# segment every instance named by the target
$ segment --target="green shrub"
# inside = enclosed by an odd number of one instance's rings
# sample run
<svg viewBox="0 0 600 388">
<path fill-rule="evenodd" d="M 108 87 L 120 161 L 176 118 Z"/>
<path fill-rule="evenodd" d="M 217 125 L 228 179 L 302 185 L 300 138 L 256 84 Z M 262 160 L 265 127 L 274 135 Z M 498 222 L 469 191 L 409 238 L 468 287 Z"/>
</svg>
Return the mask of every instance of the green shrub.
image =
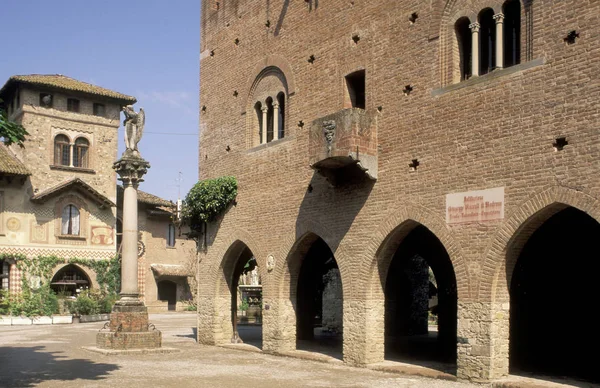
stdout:
<svg viewBox="0 0 600 388">
<path fill-rule="evenodd" d="M 46 283 L 37 289 L 25 289 L 20 296 L 13 304 L 11 313 L 14 315 L 23 315 L 28 317 L 37 316 L 50 316 L 59 312 L 59 305 L 57 296 Z"/>
<path fill-rule="evenodd" d="M 99 309 L 101 314 L 107 314 L 112 312 L 112 308 L 114 304 L 118 299 L 118 295 L 114 294 L 107 294 L 102 297 L 99 301 Z"/>
<path fill-rule="evenodd" d="M 100 310 L 100 306 L 97 299 L 93 295 L 93 293 L 87 290 L 81 292 L 78 296 L 70 305 L 70 312 L 75 315 L 79 316 L 83 315 L 87 315 L 98 314 Z"/>
</svg>

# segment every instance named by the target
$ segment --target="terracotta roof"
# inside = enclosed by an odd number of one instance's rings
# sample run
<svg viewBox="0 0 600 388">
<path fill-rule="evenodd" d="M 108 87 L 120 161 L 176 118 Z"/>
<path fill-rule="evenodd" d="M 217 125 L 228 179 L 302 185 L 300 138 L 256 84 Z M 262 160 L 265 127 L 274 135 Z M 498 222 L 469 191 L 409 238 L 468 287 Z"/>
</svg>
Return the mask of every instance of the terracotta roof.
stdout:
<svg viewBox="0 0 600 388">
<path fill-rule="evenodd" d="M 163 199 L 159 197 L 145 192 L 138 189 L 138 203 L 142 203 L 144 204 L 151 205 L 159 207 L 165 207 L 171 209 L 175 205 L 173 202 Z M 122 198 L 123 192 L 123 188 L 120 184 L 118 187 L 118 192 L 119 202 Z M 162 209 L 168 211 L 170 210 L 164 209 Z"/>
<path fill-rule="evenodd" d="M 0 174 L 5 174 L 25 176 L 31 175 L 31 173 L 28 169 L 7 147 L 0 143 Z"/>
<path fill-rule="evenodd" d="M 95 201 L 102 206 L 112 207 L 116 206 L 112 201 L 89 185 L 79 178 L 72 178 L 53 187 L 45 190 L 34 195 L 31 199 L 32 202 L 43 203 L 48 200 L 48 199 L 65 191 L 73 189 L 78 191 Z"/>
<path fill-rule="evenodd" d="M 119 93 L 115 91 L 104 88 L 74 79 L 60 74 L 50 75 L 45 75 L 34 74 L 30 75 L 15 75 L 10 77 L 0 91 L 0 96 L 10 89 L 12 85 L 19 83 L 54 88 L 69 91 L 75 91 L 83 93 L 96 95 L 117 100 L 131 104 L 137 101 L 135 97 Z"/>
</svg>

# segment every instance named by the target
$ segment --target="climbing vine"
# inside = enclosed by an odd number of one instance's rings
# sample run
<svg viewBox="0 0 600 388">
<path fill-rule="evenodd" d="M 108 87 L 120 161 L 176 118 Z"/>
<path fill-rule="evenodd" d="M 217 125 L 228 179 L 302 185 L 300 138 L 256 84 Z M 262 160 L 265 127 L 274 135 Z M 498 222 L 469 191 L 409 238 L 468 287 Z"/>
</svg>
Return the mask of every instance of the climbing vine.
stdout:
<svg viewBox="0 0 600 388">
<path fill-rule="evenodd" d="M 182 217 L 183 222 L 194 232 L 201 233 L 203 225 L 216 219 L 220 214 L 224 212 L 229 204 L 234 201 L 237 194 L 237 181 L 235 177 L 228 176 L 199 181 L 190 191 L 183 202 Z"/>
<path fill-rule="evenodd" d="M 14 296 L 0 295 L 0 314 L 4 313 L 29 316 L 46 315 L 51 315 L 57 312 L 58 308 L 57 295 L 52 291 L 50 284 L 52 277 L 52 270 L 59 264 L 73 264 L 89 268 L 95 272 L 101 294 L 108 296 L 114 299 L 120 290 L 121 279 L 120 274 L 120 258 L 116 256 L 108 260 L 96 260 L 76 258 L 67 259 L 54 256 L 41 256 L 30 258 L 20 254 L 0 254 L 0 260 L 11 259 L 15 260 L 18 269 L 28 276 L 22 276 L 21 294 Z"/>
</svg>

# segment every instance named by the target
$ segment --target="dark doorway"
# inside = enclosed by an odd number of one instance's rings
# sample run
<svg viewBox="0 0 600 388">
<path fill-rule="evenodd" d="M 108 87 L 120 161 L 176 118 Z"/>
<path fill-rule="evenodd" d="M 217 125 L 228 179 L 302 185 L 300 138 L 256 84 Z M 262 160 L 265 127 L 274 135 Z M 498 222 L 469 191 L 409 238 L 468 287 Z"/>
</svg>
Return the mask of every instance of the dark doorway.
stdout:
<svg viewBox="0 0 600 388">
<path fill-rule="evenodd" d="M 71 264 L 64 267 L 55 274 L 51 282 L 51 287 L 54 292 L 58 294 L 59 293 L 67 294 L 69 296 L 76 296 L 81 291 L 85 289 L 89 289 L 91 284 L 90 280 L 83 270 L 76 266 Z"/>
<path fill-rule="evenodd" d="M 256 259 L 249 248 L 244 247 L 238 257 L 233 269 L 232 279 L 230 288 L 231 294 L 231 303 L 233 334 L 232 343 L 244 343 L 255 346 L 262 350 L 262 283 L 258 271 L 258 267 Z"/>
<path fill-rule="evenodd" d="M 385 288 L 385 358 L 391 360 L 418 363 L 450 373 L 456 373 L 456 355 L 457 303 L 456 280 L 451 261 L 444 247 L 434 234 L 422 225 L 418 225 L 403 239 L 393 258 L 389 268 Z"/>
<path fill-rule="evenodd" d="M 595 309 L 598 305 L 598 275 L 600 271 L 600 224 L 587 214 L 574 208 L 566 208 L 551 217 L 534 232 L 525 245 L 515 265 L 510 285 L 510 373 L 530 373 L 551 376 L 564 376 L 600 382 L 597 351 L 600 347 L 600 334 L 598 334 Z"/>
<path fill-rule="evenodd" d="M 176 311 L 177 293 L 177 286 L 174 282 L 167 280 L 163 280 L 158 282 L 157 286 L 158 290 L 158 299 L 162 301 L 168 301 L 168 311 Z"/>
<path fill-rule="evenodd" d="M 312 245 L 302 262 L 298 278 L 296 315 L 297 349 L 323 353 L 339 359 L 342 355 L 342 339 L 343 299 L 341 279 L 339 269 L 332 252 L 328 246 L 322 239 L 318 238 Z"/>
</svg>

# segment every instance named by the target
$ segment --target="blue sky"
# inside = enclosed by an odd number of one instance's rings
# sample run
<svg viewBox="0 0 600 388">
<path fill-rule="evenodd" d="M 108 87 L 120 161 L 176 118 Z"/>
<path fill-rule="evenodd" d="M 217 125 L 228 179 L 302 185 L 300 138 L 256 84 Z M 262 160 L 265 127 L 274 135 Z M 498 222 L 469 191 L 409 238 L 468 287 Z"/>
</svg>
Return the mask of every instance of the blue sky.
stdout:
<svg viewBox="0 0 600 388">
<path fill-rule="evenodd" d="M 76 0 L 15 0 L 2 2 L 0 9 L 3 35 L 0 58 L 0 83 L 4 83 L 13 74 L 62 74 L 137 97 L 136 110 L 143 107 L 146 112 L 145 134 L 139 145 L 142 154 L 152 165 L 140 189 L 174 201 L 178 194 L 178 175 L 182 172 L 181 193 L 183 198 L 198 178 L 198 135 L 199 37 L 200 0 L 104 0 L 100 1 Z M 119 155 L 124 149 L 123 128 L 119 128 Z"/>
</svg>

